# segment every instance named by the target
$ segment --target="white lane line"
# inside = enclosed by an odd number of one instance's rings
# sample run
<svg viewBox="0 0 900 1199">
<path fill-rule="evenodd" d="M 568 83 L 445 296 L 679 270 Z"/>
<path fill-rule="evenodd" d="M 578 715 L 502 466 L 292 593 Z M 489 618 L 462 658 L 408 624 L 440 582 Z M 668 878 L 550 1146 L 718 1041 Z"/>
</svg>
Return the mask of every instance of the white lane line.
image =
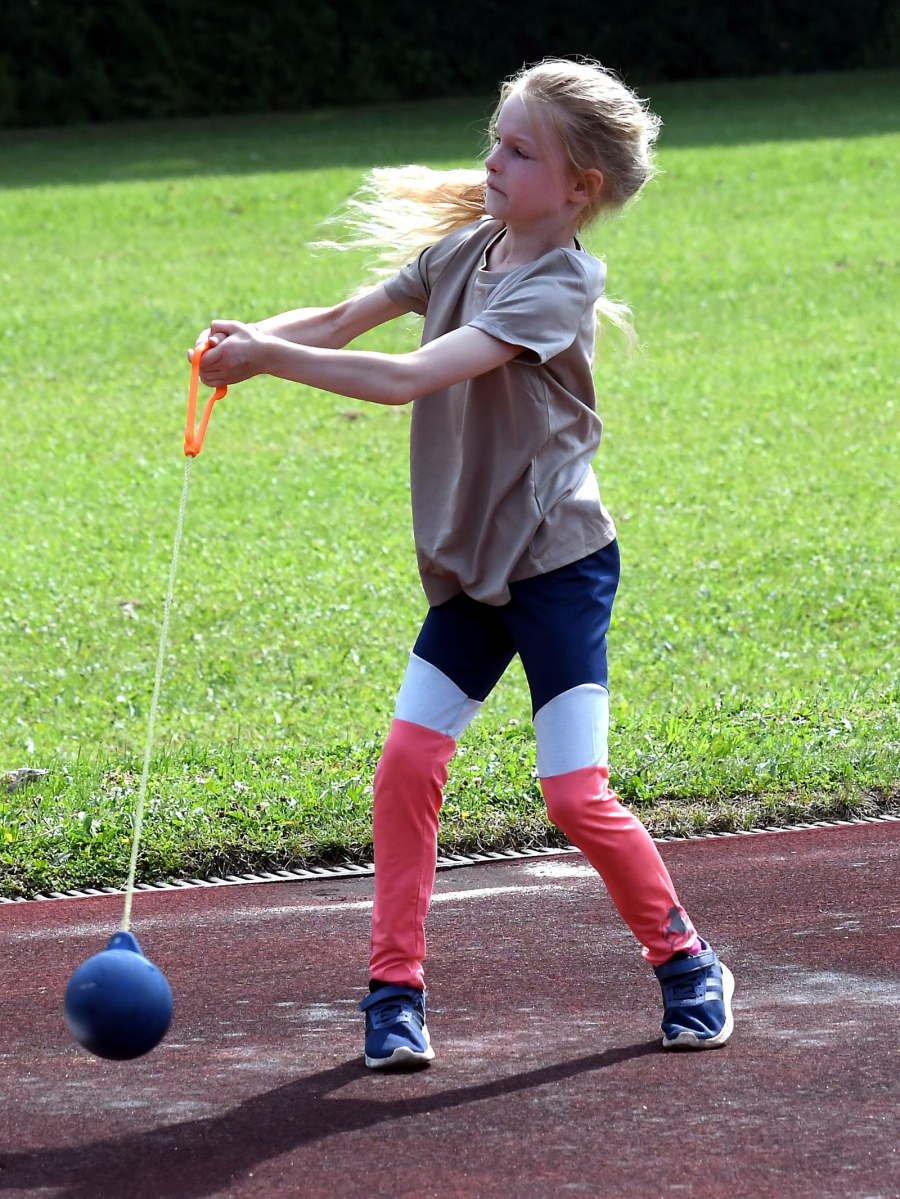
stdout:
<svg viewBox="0 0 900 1199">
<path fill-rule="evenodd" d="M 533 865 L 524 865 L 522 869 L 524 873 L 538 877 L 557 878 L 598 878 L 597 873 L 592 866 L 573 863 L 549 861 Z"/>
<path fill-rule="evenodd" d="M 195 914 L 187 915 L 177 921 L 161 916 L 141 918 L 139 910 L 135 917 L 133 933 L 140 942 L 142 932 L 154 928 L 171 928 L 176 931 L 179 924 L 187 923 L 194 927 L 234 924 L 251 924 L 303 914 L 312 915 L 340 912 L 370 911 L 374 901 L 367 899 L 329 903 L 294 905 L 260 908 L 245 907 L 225 912 L 213 912 L 199 917 Z M 559 892 L 567 889 L 562 883 L 522 884 L 468 889 L 433 893 L 431 904 L 489 899 L 497 895 L 521 892 Z M 80 924 L 76 927 L 60 926 L 23 931 L 13 934 L 8 940 L 21 941 L 112 935 L 114 921 Z"/>
</svg>

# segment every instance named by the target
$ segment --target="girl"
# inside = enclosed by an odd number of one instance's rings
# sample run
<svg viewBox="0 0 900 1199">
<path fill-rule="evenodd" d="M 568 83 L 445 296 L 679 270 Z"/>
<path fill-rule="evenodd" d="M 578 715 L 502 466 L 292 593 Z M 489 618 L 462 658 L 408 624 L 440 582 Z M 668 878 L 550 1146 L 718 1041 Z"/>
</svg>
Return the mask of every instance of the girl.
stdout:
<svg viewBox="0 0 900 1199">
<path fill-rule="evenodd" d="M 596 62 L 553 59 L 525 69 L 504 85 L 491 123 L 492 145 L 481 172 L 375 171 L 367 194 L 353 202 L 364 244 L 426 243 L 417 257 L 375 289 L 328 309 L 299 309 L 253 325 L 216 320 L 198 341 L 214 340 L 201 365 L 204 384 L 230 385 L 264 372 L 374 404 L 412 404 L 411 497 L 419 569 L 430 609 L 410 658 L 375 779 L 373 821 L 376 875 L 369 993 L 360 1006 L 366 1014 L 365 1061 L 371 1067 L 427 1064 L 434 1056 L 425 1020 L 424 924 L 433 885 L 442 790 L 457 740 L 518 652 L 531 688 L 539 776 L 550 819 L 587 855 L 658 976 L 664 995 L 663 1046 L 692 1049 L 721 1047 L 731 1035 L 733 978 L 688 919 L 651 837 L 608 785 L 606 636 L 619 575 L 616 535 L 590 466 L 601 437 L 591 370 L 597 310 L 627 329 L 627 309 L 602 298 L 606 266 L 584 250 L 575 234 L 637 195 L 652 173 L 652 149 L 660 122 L 630 90 Z M 426 317 L 421 349 L 398 356 L 342 349 L 363 332 L 410 311 Z"/>
</svg>

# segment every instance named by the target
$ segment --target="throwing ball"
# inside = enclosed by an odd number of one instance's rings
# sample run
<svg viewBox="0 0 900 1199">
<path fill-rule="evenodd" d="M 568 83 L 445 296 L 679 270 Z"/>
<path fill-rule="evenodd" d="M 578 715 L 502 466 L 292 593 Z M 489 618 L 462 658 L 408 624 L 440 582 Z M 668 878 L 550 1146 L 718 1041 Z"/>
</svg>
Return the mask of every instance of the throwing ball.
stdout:
<svg viewBox="0 0 900 1199">
<path fill-rule="evenodd" d="M 119 930 L 111 939 L 105 949 L 82 964 L 71 977 L 66 990 L 64 1006 L 66 1023 L 75 1039 L 93 1055 L 112 1060 L 129 1060 L 149 1052 L 162 1040 L 170 1024 L 173 1008 L 172 992 L 163 973 L 143 955 L 136 939 L 131 933 Z"/>
</svg>

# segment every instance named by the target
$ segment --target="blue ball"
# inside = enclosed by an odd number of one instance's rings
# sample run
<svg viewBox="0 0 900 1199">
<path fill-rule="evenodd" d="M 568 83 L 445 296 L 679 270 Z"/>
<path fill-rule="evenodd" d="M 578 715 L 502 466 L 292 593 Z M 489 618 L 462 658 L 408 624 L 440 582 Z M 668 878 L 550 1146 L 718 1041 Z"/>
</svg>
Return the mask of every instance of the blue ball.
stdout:
<svg viewBox="0 0 900 1199">
<path fill-rule="evenodd" d="M 71 977 L 66 990 L 64 1006 L 66 1023 L 75 1039 L 93 1055 L 112 1060 L 129 1060 L 149 1052 L 162 1040 L 170 1024 L 173 1007 L 172 993 L 164 974 L 143 955 L 135 938 L 131 933 L 119 930 L 111 939 L 105 949 L 82 964 Z"/>
</svg>

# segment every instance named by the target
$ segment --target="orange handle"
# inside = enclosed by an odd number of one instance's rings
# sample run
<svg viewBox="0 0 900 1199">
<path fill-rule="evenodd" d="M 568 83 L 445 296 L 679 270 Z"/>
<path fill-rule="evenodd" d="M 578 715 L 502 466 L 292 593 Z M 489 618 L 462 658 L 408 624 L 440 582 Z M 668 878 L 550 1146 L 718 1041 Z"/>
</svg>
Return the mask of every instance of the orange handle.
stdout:
<svg viewBox="0 0 900 1199">
<path fill-rule="evenodd" d="M 203 348 L 193 354 L 191 365 L 191 375 L 189 391 L 184 452 L 186 456 L 195 457 L 200 453 L 214 403 L 226 395 L 227 387 L 223 386 L 217 388 L 207 402 L 201 418 L 199 428 L 195 431 L 196 408 L 201 359 L 203 354 L 215 344 L 211 341 L 207 341 Z"/>
</svg>

